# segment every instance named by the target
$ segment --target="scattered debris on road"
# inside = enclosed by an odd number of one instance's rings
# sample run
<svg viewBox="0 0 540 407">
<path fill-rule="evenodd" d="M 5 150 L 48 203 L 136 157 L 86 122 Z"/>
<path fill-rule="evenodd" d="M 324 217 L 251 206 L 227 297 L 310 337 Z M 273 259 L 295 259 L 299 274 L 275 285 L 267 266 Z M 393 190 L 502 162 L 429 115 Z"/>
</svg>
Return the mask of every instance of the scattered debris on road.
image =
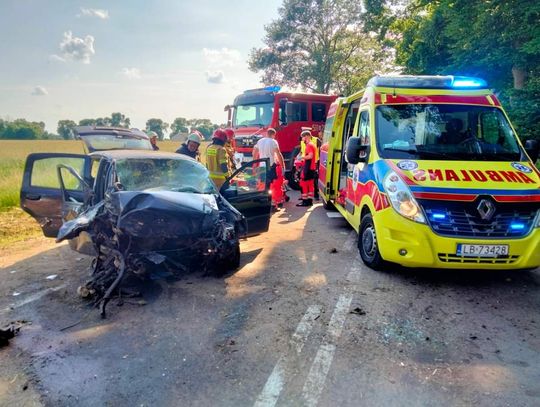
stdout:
<svg viewBox="0 0 540 407">
<path fill-rule="evenodd" d="M 332 248 L 331 250 L 330 248 L 330 253 L 334 254 L 339 252 L 338 251 L 336 248 Z"/>
<path fill-rule="evenodd" d="M 23 324 L 29 323 L 26 321 L 16 321 L 10 323 L 6 326 L 0 329 L 0 348 L 8 345 L 10 339 L 14 338 L 18 333 Z"/>
<path fill-rule="evenodd" d="M 354 314 L 362 316 L 367 314 L 366 313 L 363 309 L 362 309 L 359 307 L 357 307 L 350 311 L 350 314 Z"/>
</svg>

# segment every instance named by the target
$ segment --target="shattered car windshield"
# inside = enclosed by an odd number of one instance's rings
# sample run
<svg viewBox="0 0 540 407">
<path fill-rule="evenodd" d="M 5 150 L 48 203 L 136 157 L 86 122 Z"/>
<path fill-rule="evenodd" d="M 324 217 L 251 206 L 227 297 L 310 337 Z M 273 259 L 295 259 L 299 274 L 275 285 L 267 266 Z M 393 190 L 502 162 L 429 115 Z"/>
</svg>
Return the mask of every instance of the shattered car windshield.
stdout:
<svg viewBox="0 0 540 407">
<path fill-rule="evenodd" d="M 198 163 L 190 160 L 178 159 L 131 158 L 127 159 L 116 160 L 116 169 L 118 181 L 122 186 L 122 189 L 126 191 L 162 191 L 187 192 L 205 194 L 212 194 L 217 192 L 213 183 L 210 179 L 208 171 L 205 167 Z"/>
</svg>

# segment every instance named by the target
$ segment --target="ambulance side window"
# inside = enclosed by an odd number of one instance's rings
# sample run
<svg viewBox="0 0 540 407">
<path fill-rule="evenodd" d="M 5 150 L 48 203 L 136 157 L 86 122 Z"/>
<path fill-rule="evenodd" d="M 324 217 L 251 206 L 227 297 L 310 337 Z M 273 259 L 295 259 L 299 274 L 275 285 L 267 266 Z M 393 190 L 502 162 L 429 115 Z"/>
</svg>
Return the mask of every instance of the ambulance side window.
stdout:
<svg viewBox="0 0 540 407">
<path fill-rule="evenodd" d="M 361 112 L 359 125 L 358 129 L 358 133 L 356 136 L 361 138 L 363 146 L 364 145 L 370 145 L 370 128 L 369 111 L 366 110 Z"/>
<path fill-rule="evenodd" d="M 359 106 L 360 102 L 358 101 L 353 101 L 349 107 L 345 121 L 344 127 L 343 140 L 343 145 L 345 145 L 348 140 L 353 134 L 354 127 L 359 110 Z"/>
</svg>

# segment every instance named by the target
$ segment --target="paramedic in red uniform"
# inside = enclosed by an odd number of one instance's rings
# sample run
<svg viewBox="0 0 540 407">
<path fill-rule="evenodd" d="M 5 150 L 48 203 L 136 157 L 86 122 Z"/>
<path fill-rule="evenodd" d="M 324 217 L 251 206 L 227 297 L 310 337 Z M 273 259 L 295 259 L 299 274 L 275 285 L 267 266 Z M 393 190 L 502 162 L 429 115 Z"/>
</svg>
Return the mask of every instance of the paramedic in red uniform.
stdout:
<svg viewBox="0 0 540 407">
<path fill-rule="evenodd" d="M 312 136 L 310 131 L 305 130 L 300 134 L 305 145 L 305 149 L 302 158 L 303 166 L 301 174 L 300 186 L 302 191 L 301 195 L 302 201 L 295 206 L 309 207 L 313 205 L 314 189 L 314 181 L 316 170 L 316 146 L 312 143 L 311 138 Z"/>
<path fill-rule="evenodd" d="M 282 189 L 283 180 L 279 178 L 278 174 L 282 174 L 281 168 L 284 168 L 284 160 L 279 148 L 277 141 L 272 137 L 277 133 L 273 128 L 269 128 L 266 135 L 257 142 L 253 150 L 253 156 L 254 160 L 259 159 L 268 158 L 270 163 L 270 169 L 267 182 L 270 182 L 270 189 L 272 197 L 272 205 L 274 209 L 282 206 L 284 199 L 284 195 Z"/>
</svg>

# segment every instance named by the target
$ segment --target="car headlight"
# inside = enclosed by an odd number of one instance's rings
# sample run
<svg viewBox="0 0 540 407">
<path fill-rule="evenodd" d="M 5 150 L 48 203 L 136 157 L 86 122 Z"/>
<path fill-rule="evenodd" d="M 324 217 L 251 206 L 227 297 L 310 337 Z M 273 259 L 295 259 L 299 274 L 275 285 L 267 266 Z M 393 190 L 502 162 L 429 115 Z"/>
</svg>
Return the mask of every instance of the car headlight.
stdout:
<svg viewBox="0 0 540 407">
<path fill-rule="evenodd" d="M 393 208 L 397 212 L 401 215 L 411 220 L 421 223 L 426 223 L 424 215 L 420 207 L 413 196 L 410 190 L 400 177 L 396 173 L 392 171 L 384 178 L 384 187 Z"/>
</svg>

